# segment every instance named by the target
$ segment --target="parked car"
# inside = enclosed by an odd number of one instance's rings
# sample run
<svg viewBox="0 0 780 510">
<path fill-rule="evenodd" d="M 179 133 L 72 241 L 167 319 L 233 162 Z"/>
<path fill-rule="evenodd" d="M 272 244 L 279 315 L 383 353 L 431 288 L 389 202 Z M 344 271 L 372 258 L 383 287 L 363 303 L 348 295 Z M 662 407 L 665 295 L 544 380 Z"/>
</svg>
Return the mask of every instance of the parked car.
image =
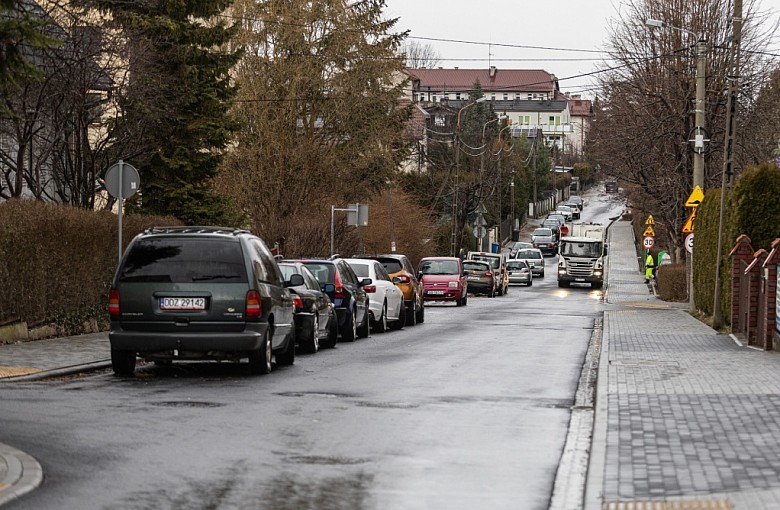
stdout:
<svg viewBox="0 0 780 510">
<path fill-rule="evenodd" d="M 372 284 L 364 286 L 364 290 L 369 294 L 369 308 L 372 330 L 383 333 L 390 329 L 400 329 L 404 327 L 406 318 L 404 307 L 404 294 L 396 285 L 380 262 L 372 259 L 345 259 L 359 278 L 371 278 Z"/>
<path fill-rule="evenodd" d="M 517 241 L 510 247 L 509 258 L 514 258 L 516 253 L 520 250 L 526 248 L 532 248 L 533 246 L 531 242 Z"/>
<path fill-rule="evenodd" d="M 528 263 L 524 260 L 518 259 L 512 259 L 507 262 L 507 269 L 510 283 L 524 284 L 531 287 L 533 283 L 533 275 Z"/>
<path fill-rule="evenodd" d="M 371 283 L 370 279 L 359 279 L 346 261 L 338 256 L 330 259 L 309 259 L 297 260 L 306 266 L 319 282 L 323 291 L 328 295 L 334 305 L 338 319 L 340 338 L 344 341 L 352 342 L 357 338 L 368 337 L 370 331 L 369 314 L 369 298 L 363 287 Z M 331 292 L 327 284 L 334 284 Z"/>
<path fill-rule="evenodd" d="M 135 369 L 137 356 L 149 361 L 166 364 L 176 360 L 233 360 L 248 359 L 251 374 L 271 373 L 273 355 L 278 365 L 292 365 L 295 357 L 294 302 L 276 261 L 263 241 L 246 230 L 222 227 L 176 227 L 150 227 L 131 241 L 116 270 L 109 296 L 111 358 L 113 371 L 120 375 L 132 375 Z M 288 283 L 292 286 L 301 285 L 304 278 L 295 274 Z"/>
<path fill-rule="evenodd" d="M 400 278 L 397 284 L 404 294 L 404 305 L 406 312 L 406 326 L 412 326 L 418 323 L 423 323 L 425 310 L 424 307 L 423 290 L 422 285 L 418 279 L 414 267 L 406 255 L 398 254 L 382 254 L 370 258 L 377 260 L 383 265 L 389 276 L 395 280 L 396 277 Z"/>
<path fill-rule="evenodd" d="M 555 218 L 549 218 L 542 221 L 544 222 L 539 226 L 545 228 L 550 228 L 553 232 L 556 239 L 559 239 L 561 236 L 561 228 L 565 226 L 565 224 L 562 224 L 560 220 Z M 533 248 L 533 243 L 531 243 L 531 248 Z"/>
<path fill-rule="evenodd" d="M 543 278 L 545 274 L 545 261 L 541 250 L 534 248 L 519 250 L 516 258 L 527 262 L 534 276 L 538 275 Z"/>
<path fill-rule="evenodd" d="M 461 259 L 457 257 L 425 257 L 420 262 L 418 268 L 418 279 L 422 282 L 425 300 L 452 301 L 458 306 L 467 306 L 468 283 Z"/>
<path fill-rule="evenodd" d="M 569 202 L 577 204 L 580 208 L 581 210 L 584 209 L 585 202 L 583 198 L 581 196 L 577 195 L 571 195 L 568 200 Z"/>
<path fill-rule="evenodd" d="M 338 338 L 338 320 L 333 304 L 316 279 L 304 264 L 296 262 L 283 262 L 278 264 L 283 277 L 293 295 L 295 310 L 294 316 L 296 345 L 301 352 L 316 353 L 321 347 L 334 348 Z M 304 282 L 300 285 L 290 285 L 290 279 L 296 274 L 302 276 Z M 332 291 L 333 284 L 326 284 L 324 289 Z"/>
<path fill-rule="evenodd" d="M 566 222 L 569 222 L 573 220 L 573 212 L 571 208 L 565 205 L 558 205 L 555 212 L 559 214 L 563 215 Z"/>
<path fill-rule="evenodd" d="M 474 294 L 484 294 L 491 298 L 495 296 L 499 285 L 496 274 L 493 270 L 489 262 L 473 260 L 463 260 L 463 267 L 467 274 L 467 278 L 469 286 L 469 291 Z"/>
<path fill-rule="evenodd" d="M 568 207 L 572 210 L 572 217 L 575 221 L 576 220 L 581 218 L 581 207 L 578 203 L 571 201 L 567 201 L 564 205 Z"/>
<path fill-rule="evenodd" d="M 497 294 L 500 296 L 506 294 L 509 282 L 506 272 L 506 256 L 502 253 L 480 252 L 468 252 L 466 259 L 486 261 L 490 263 L 493 270 L 496 274 L 497 284 Z"/>
<path fill-rule="evenodd" d="M 557 253 L 558 241 L 553 232 L 550 228 L 541 227 L 534 230 L 532 234 L 532 242 L 535 248 L 536 248 L 547 254 L 554 255 Z"/>
</svg>

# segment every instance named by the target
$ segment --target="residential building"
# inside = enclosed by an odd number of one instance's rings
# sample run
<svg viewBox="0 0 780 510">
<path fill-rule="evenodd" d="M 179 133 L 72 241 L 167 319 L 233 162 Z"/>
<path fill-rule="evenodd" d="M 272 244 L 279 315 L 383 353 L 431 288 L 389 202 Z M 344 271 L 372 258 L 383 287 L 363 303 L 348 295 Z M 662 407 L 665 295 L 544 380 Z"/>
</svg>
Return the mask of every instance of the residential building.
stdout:
<svg viewBox="0 0 780 510">
<path fill-rule="evenodd" d="M 583 155 L 585 138 L 589 129 L 592 118 L 594 114 L 591 100 L 582 100 L 580 95 L 572 95 L 568 101 L 572 127 L 572 133 L 570 137 L 570 144 L 571 152 L 576 155 Z"/>
</svg>

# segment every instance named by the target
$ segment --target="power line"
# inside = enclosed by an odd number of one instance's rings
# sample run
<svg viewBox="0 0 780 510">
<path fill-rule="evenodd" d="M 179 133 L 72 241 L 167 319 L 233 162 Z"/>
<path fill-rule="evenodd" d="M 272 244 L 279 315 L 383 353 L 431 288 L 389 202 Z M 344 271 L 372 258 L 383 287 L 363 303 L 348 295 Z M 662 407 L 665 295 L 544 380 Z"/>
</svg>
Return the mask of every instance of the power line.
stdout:
<svg viewBox="0 0 780 510">
<path fill-rule="evenodd" d="M 413 36 L 409 35 L 408 39 L 414 39 L 430 41 L 454 43 L 487 46 L 494 46 L 511 48 L 532 49 L 555 51 L 579 52 L 603 54 L 607 52 L 599 50 L 552 47 L 525 45 L 496 43 L 473 41 L 450 39 Z"/>
</svg>

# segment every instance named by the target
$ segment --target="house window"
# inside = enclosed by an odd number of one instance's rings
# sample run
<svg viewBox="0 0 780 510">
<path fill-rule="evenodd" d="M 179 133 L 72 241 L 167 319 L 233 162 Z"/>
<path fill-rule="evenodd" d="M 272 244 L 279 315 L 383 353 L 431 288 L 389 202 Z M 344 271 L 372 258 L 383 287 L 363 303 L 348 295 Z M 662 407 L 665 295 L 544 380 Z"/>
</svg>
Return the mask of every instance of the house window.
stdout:
<svg viewBox="0 0 780 510">
<path fill-rule="evenodd" d="M 521 124 L 525 124 L 526 125 L 530 124 L 530 115 L 520 116 L 521 122 Z"/>
<path fill-rule="evenodd" d="M 549 116 L 548 120 L 548 124 L 550 125 L 554 125 L 555 123 L 555 116 Z"/>
<path fill-rule="evenodd" d="M 496 95 L 495 93 L 491 93 L 491 101 L 495 101 L 496 99 Z"/>
<path fill-rule="evenodd" d="M 462 99 L 461 98 L 461 94 L 460 93 L 456 93 L 455 95 L 455 99 L 458 100 Z"/>
<path fill-rule="evenodd" d="M 434 104 L 437 100 L 437 99 L 436 95 L 432 95 L 431 98 L 431 100 Z"/>
<path fill-rule="evenodd" d="M 504 93 L 503 95 L 503 99 L 508 101 L 509 97 L 508 93 Z"/>
<path fill-rule="evenodd" d="M 443 115 L 436 115 L 434 121 L 436 127 L 445 127 L 446 123 L 445 118 Z"/>
<path fill-rule="evenodd" d="M 534 95 L 529 93 L 527 96 L 527 100 L 533 100 Z"/>
</svg>

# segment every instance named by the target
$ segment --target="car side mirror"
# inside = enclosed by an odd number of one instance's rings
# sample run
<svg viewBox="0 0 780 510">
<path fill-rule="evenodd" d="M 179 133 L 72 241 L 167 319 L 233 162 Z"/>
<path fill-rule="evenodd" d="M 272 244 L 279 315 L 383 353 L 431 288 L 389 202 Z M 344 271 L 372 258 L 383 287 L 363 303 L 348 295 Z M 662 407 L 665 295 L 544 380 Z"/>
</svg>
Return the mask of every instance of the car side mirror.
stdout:
<svg viewBox="0 0 780 510">
<path fill-rule="evenodd" d="M 366 286 L 371 284 L 372 283 L 372 279 L 370 278 L 365 278 L 361 280 L 360 280 L 359 284 L 361 285 L 359 286 Z"/>
<path fill-rule="evenodd" d="M 302 275 L 298 274 L 295 274 L 291 275 L 289 280 L 285 282 L 285 287 L 292 287 L 304 285 L 304 279 Z"/>
</svg>

